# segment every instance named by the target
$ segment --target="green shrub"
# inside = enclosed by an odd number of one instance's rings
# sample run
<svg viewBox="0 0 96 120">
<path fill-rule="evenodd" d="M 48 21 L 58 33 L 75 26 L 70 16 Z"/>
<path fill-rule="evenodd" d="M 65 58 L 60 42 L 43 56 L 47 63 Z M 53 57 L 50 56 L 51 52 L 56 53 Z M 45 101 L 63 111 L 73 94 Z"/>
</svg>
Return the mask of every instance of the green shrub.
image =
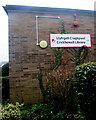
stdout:
<svg viewBox="0 0 96 120">
<path fill-rule="evenodd" d="M 31 120 L 31 113 L 32 105 L 24 105 L 20 108 L 22 120 Z"/>
<path fill-rule="evenodd" d="M 67 119 L 70 120 L 86 120 L 84 112 L 81 112 L 80 108 L 80 104 L 79 106 L 78 104 L 76 113 L 72 113 L 72 110 L 71 113 L 67 113 Z"/>
<path fill-rule="evenodd" d="M 77 99 L 77 104 L 81 105 L 80 106 L 80 108 L 83 112 L 84 111 L 85 114 L 87 119 L 90 120 L 94 120 L 96 113 L 95 106 L 96 108 L 96 63 L 94 62 L 91 62 L 87 63 L 77 66 L 75 72 L 75 85 L 74 87 Z"/>
<path fill-rule="evenodd" d="M 3 103 L 9 99 L 9 63 L 7 63 L 3 65 L 2 68 L 2 77 L 1 76 L 0 81 L 2 79 L 2 103 Z"/>
<path fill-rule="evenodd" d="M 26 110 L 21 110 L 21 112 L 22 120 L 30 120 L 31 117 L 29 116 L 31 115 L 29 110 L 25 109 Z"/>
<path fill-rule="evenodd" d="M 2 115 L 2 119 L 5 120 L 21 120 L 21 115 L 20 108 L 23 104 L 20 105 L 17 101 L 15 105 L 13 104 L 9 104 L 2 106 L 1 111 Z"/>
<path fill-rule="evenodd" d="M 67 118 L 66 117 L 67 115 L 65 111 L 63 110 L 64 111 L 60 111 L 56 114 L 53 114 L 52 116 L 52 120 L 66 120 Z"/>
<path fill-rule="evenodd" d="M 31 113 L 32 117 L 32 120 L 51 120 L 51 117 L 53 113 L 53 106 L 50 104 L 43 103 L 45 104 L 40 103 L 42 104 L 36 104 L 32 105 Z"/>
</svg>

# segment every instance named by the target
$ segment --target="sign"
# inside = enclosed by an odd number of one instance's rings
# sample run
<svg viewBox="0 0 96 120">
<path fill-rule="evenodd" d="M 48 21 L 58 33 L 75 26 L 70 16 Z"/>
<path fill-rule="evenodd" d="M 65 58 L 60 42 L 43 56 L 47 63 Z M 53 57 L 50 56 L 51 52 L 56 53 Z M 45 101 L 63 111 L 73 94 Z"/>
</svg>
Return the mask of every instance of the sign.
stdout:
<svg viewBox="0 0 96 120">
<path fill-rule="evenodd" d="M 90 34 L 82 34 L 78 33 L 80 34 L 74 33 L 66 33 L 62 34 L 56 33 L 58 34 L 50 33 L 50 44 L 51 48 L 66 47 L 83 47 L 81 46 L 91 47 L 91 38 Z"/>
</svg>

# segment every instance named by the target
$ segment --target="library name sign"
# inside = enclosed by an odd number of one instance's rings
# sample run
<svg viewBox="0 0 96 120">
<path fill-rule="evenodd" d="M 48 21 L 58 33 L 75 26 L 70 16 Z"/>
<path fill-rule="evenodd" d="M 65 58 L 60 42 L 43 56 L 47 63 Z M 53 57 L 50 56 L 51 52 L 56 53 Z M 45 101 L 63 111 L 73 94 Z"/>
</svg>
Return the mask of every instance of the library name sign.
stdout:
<svg viewBox="0 0 96 120">
<path fill-rule="evenodd" d="M 91 47 L 92 46 L 91 43 L 91 35 L 89 34 L 83 34 L 77 33 L 79 34 L 75 33 L 77 34 L 73 33 L 66 33 L 62 34 L 56 33 L 50 33 L 50 44 L 51 48 L 56 48 L 61 47 L 59 48 L 66 47 L 83 47 L 81 46 Z"/>
</svg>

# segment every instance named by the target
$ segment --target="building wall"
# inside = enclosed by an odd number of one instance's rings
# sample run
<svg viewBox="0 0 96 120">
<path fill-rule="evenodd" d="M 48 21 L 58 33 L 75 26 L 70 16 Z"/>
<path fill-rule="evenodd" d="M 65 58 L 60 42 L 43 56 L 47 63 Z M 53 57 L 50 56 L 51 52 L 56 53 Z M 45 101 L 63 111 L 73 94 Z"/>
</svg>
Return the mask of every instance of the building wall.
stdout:
<svg viewBox="0 0 96 120">
<path fill-rule="evenodd" d="M 96 49 L 94 38 L 94 16 L 92 11 L 75 10 L 67 9 L 46 8 L 34 7 L 11 6 L 5 6 L 5 10 L 7 11 L 9 20 L 9 57 L 10 67 L 9 72 L 10 70 L 10 100 L 13 102 L 18 101 L 26 103 L 36 103 L 42 101 L 42 97 L 38 82 L 38 74 L 42 69 L 43 75 L 46 75 L 46 72 L 50 70 L 52 65 L 54 61 L 54 56 L 49 44 L 46 49 L 42 49 L 38 46 L 36 44 L 36 21 L 35 17 L 38 16 L 59 16 L 62 18 L 60 19 L 40 18 L 38 18 L 39 34 L 39 41 L 44 40 L 45 40 L 49 43 L 49 33 L 52 32 L 59 33 L 61 28 L 61 21 L 63 20 L 64 22 L 66 33 L 90 33 L 93 41 L 92 42 L 92 48 L 89 50 L 94 54 L 92 55 L 91 53 L 90 61 L 94 61 L 94 55 L 96 55 L 95 49 Z M 77 19 L 80 25 L 76 28 L 74 28 L 73 23 L 74 19 L 73 14 L 77 12 Z M 45 81 L 42 82 L 45 84 Z"/>
</svg>

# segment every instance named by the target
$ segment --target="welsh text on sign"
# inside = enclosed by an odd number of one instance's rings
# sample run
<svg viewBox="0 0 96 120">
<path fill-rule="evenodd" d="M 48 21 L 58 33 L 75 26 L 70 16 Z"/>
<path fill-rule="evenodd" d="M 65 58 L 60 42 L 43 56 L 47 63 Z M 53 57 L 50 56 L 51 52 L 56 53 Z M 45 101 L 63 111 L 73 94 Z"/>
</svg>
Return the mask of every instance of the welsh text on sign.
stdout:
<svg viewBox="0 0 96 120">
<path fill-rule="evenodd" d="M 53 33 L 51 34 L 50 35 L 50 44 L 51 48 L 66 47 L 83 47 L 81 46 L 91 47 L 91 38 L 90 34 L 79 34 L 81 33 L 76 34 L 72 33 L 66 34 L 60 34 L 56 33 L 58 34 L 54 33 L 56 34 Z"/>
</svg>

